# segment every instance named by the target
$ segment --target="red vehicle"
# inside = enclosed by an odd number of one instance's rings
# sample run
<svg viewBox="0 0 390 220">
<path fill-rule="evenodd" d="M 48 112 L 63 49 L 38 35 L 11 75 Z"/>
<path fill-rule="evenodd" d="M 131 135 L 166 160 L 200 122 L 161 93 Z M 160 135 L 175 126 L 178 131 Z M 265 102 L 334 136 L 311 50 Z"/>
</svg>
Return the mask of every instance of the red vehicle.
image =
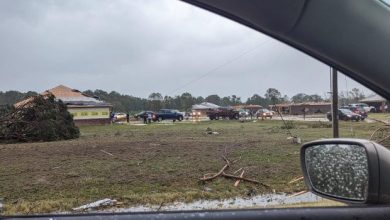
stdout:
<svg viewBox="0 0 390 220">
<path fill-rule="evenodd" d="M 367 111 L 363 108 L 358 106 L 354 106 L 348 105 L 349 106 L 344 106 L 340 108 L 343 109 L 348 109 L 354 113 L 360 115 L 360 119 L 363 120 L 368 117 L 368 115 Z"/>
<path fill-rule="evenodd" d="M 261 109 L 256 112 L 256 115 L 257 119 L 261 117 L 262 119 L 263 120 L 267 118 L 268 118 L 272 119 L 273 115 L 273 112 L 265 108 L 263 109 Z"/>
</svg>

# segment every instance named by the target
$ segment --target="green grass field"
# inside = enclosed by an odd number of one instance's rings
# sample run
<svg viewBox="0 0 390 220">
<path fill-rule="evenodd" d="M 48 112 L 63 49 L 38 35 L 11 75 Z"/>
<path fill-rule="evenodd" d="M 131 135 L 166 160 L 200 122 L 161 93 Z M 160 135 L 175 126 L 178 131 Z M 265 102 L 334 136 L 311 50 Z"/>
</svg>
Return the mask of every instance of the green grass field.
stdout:
<svg viewBox="0 0 390 220">
<path fill-rule="evenodd" d="M 390 121 L 390 114 L 388 113 L 372 113 L 370 114 L 369 114 L 368 118 L 375 119 L 387 122 L 388 124 Z"/>
<path fill-rule="evenodd" d="M 75 140 L 52 142 L 0 145 L 0 197 L 4 198 L 5 207 L 4 214 L 22 213 L 27 214 L 60 211 L 69 211 L 74 207 L 105 198 L 117 199 L 125 206 L 141 204 L 157 204 L 178 201 L 191 201 L 201 199 L 220 199 L 246 195 L 250 192 L 258 194 L 277 192 L 294 193 L 305 189 L 303 182 L 287 184 L 291 179 L 301 176 L 299 161 L 300 145 L 294 144 L 288 138 L 287 130 L 282 128 L 282 121 L 266 120 L 257 122 L 213 121 L 194 123 L 183 122 L 172 125 L 153 124 L 145 126 L 125 125 L 93 126 L 81 127 L 81 137 Z M 234 180 L 220 178 L 205 183 L 198 180 L 205 174 L 218 172 L 225 163 L 221 157 L 225 152 L 231 161 L 240 159 L 227 170 L 229 174 L 241 167 L 245 170 L 245 177 L 255 179 L 272 187 L 269 187 L 242 182 L 238 187 L 234 187 Z M 301 138 L 305 142 L 321 138 L 330 138 L 332 132 L 327 123 L 313 122 L 293 122 L 292 134 Z M 352 122 L 341 122 L 341 137 L 368 138 L 381 123 Z M 216 135 L 205 134 L 207 127 L 220 134 Z"/>
</svg>

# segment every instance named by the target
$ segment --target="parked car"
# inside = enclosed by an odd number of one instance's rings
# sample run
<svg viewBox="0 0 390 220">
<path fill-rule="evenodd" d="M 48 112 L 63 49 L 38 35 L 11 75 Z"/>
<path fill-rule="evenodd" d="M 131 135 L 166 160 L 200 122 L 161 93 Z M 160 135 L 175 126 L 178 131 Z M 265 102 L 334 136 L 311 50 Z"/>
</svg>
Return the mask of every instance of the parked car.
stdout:
<svg viewBox="0 0 390 220">
<path fill-rule="evenodd" d="M 268 118 L 272 119 L 274 112 L 269 110 L 265 108 L 261 109 L 259 109 L 256 113 L 256 117 L 257 119 L 261 117 L 263 119 Z"/>
<path fill-rule="evenodd" d="M 143 111 L 139 113 L 134 116 L 137 119 L 143 119 L 145 117 L 147 118 L 150 113 L 152 116 L 152 120 L 155 121 L 157 120 L 156 115 L 156 113 L 152 111 Z"/>
<path fill-rule="evenodd" d="M 126 119 L 126 114 L 124 113 L 114 113 L 114 119 L 115 121 L 119 120 Z"/>
<path fill-rule="evenodd" d="M 250 111 L 247 109 L 240 109 L 238 110 L 239 112 L 239 117 L 245 118 L 250 116 Z"/>
<path fill-rule="evenodd" d="M 177 110 L 171 109 L 160 109 L 156 114 L 156 120 L 160 121 L 165 120 L 173 120 L 175 122 L 176 120 L 181 121 L 184 119 L 184 115 Z"/>
<path fill-rule="evenodd" d="M 210 120 L 228 119 L 235 119 L 235 120 L 239 119 L 239 111 L 236 110 L 232 108 L 226 107 L 221 107 L 217 109 L 211 109 L 206 113 Z"/>
<path fill-rule="evenodd" d="M 343 106 L 339 108 L 341 109 L 345 109 L 350 110 L 355 113 L 360 115 L 361 116 L 361 120 L 363 120 L 368 117 L 368 113 L 361 107 L 357 106 L 354 107 L 350 105 L 346 106 Z"/>
<path fill-rule="evenodd" d="M 361 108 L 364 109 L 365 112 L 376 112 L 376 108 L 373 106 L 369 106 L 368 104 L 362 103 L 355 103 L 348 105 L 351 107 Z"/>
<path fill-rule="evenodd" d="M 339 120 L 350 121 L 358 121 L 362 120 L 360 115 L 351 111 L 351 110 L 343 108 L 340 108 L 338 111 Z M 328 120 L 331 121 L 332 121 L 332 116 L 331 112 L 328 112 L 327 115 Z"/>
<path fill-rule="evenodd" d="M 355 113 L 360 115 L 361 116 L 361 120 L 363 120 L 368 117 L 368 112 L 363 108 L 358 106 L 356 107 L 350 107 L 350 110 Z"/>
</svg>

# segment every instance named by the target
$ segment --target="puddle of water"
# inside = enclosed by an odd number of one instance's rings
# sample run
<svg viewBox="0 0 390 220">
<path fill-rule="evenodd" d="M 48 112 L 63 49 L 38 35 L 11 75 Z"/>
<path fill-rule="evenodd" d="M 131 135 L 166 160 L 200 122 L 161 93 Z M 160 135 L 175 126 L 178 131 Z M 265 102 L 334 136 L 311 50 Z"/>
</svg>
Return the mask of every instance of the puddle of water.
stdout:
<svg viewBox="0 0 390 220">
<path fill-rule="evenodd" d="M 136 206 L 125 208 L 117 208 L 113 209 L 105 210 L 105 212 L 135 212 L 154 211 L 158 210 L 163 211 L 172 211 L 195 210 L 225 209 L 255 208 L 287 204 L 290 204 L 306 202 L 318 202 L 324 199 L 313 194 L 309 192 L 293 197 L 289 197 L 285 194 L 268 194 L 255 196 L 251 198 L 237 198 L 222 200 L 201 200 L 189 203 L 176 202 L 174 203 L 164 205 L 159 209 L 159 205 L 144 205 Z"/>
</svg>

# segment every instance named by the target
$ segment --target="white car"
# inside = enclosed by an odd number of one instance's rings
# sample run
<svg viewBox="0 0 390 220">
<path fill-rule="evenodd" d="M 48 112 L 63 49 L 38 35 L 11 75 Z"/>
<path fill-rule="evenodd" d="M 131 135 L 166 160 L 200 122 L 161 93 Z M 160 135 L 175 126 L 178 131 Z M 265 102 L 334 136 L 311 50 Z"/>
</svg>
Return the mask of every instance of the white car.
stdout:
<svg viewBox="0 0 390 220">
<path fill-rule="evenodd" d="M 354 103 L 356 104 L 351 104 L 348 106 L 352 107 L 356 107 L 363 108 L 365 112 L 376 112 L 376 108 L 374 106 L 370 106 L 364 103 Z"/>
<path fill-rule="evenodd" d="M 115 121 L 116 120 L 125 119 L 126 118 L 126 114 L 124 113 L 115 113 L 114 116 Z"/>
</svg>

